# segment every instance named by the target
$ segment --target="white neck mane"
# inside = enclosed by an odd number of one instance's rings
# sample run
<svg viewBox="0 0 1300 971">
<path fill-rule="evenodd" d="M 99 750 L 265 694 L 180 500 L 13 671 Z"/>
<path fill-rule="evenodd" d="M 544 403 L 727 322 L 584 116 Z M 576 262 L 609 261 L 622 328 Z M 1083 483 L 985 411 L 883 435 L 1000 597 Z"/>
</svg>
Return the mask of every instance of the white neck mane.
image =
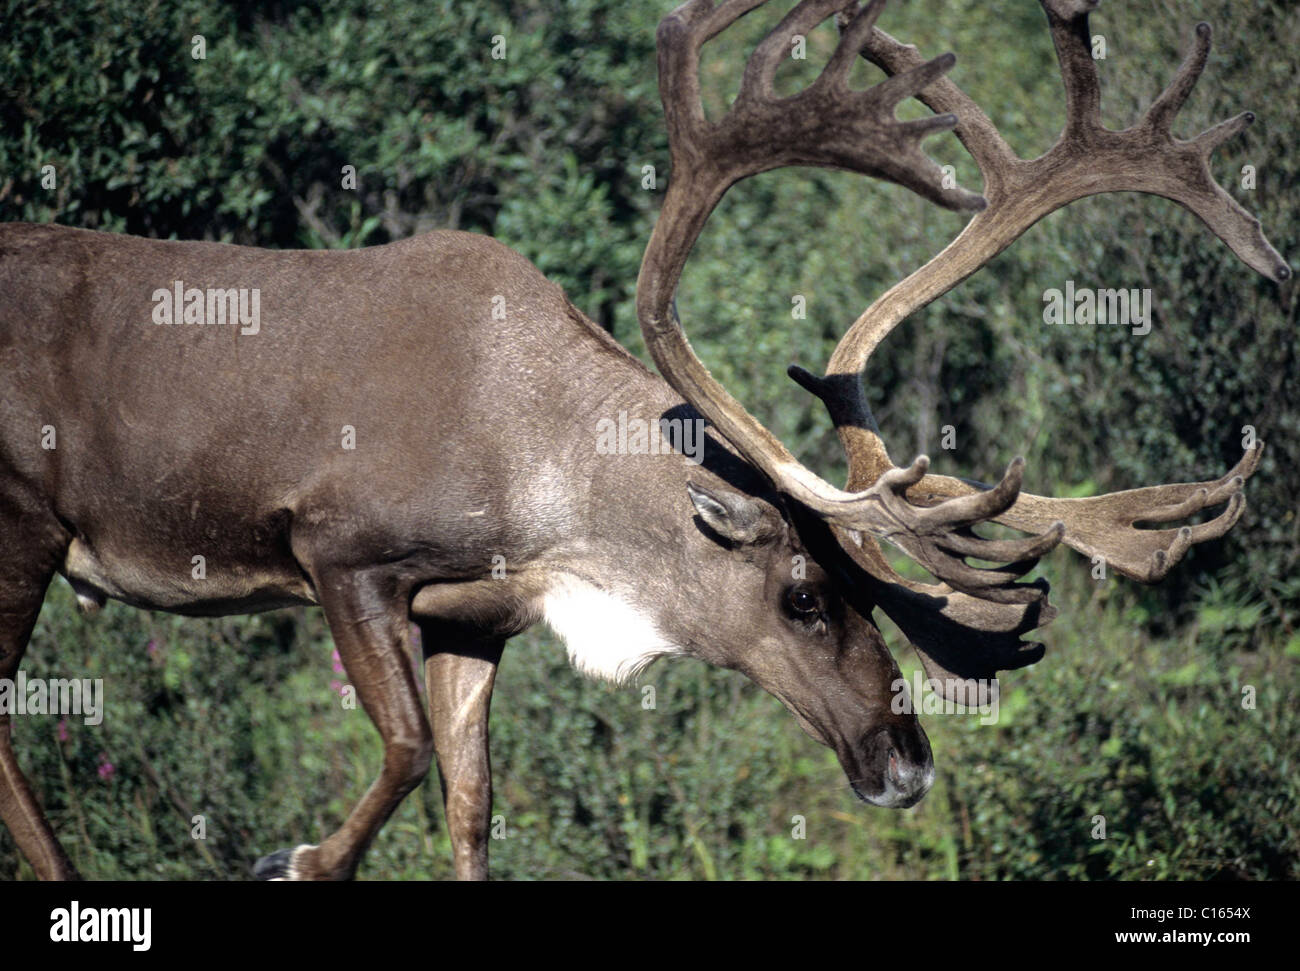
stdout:
<svg viewBox="0 0 1300 971">
<path fill-rule="evenodd" d="M 619 683 L 633 679 L 657 657 L 681 653 L 680 649 L 666 640 L 651 618 L 628 601 L 569 574 L 564 574 L 553 583 L 542 599 L 542 615 L 545 622 L 566 644 L 570 661 L 576 669 L 586 675 Z"/>
</svg>

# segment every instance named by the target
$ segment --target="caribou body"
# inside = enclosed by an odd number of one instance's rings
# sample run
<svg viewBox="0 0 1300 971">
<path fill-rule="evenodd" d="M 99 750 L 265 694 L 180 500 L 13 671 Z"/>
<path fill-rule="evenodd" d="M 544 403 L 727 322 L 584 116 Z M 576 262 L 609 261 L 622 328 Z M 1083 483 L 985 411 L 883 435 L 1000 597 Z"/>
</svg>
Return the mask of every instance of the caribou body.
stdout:
<svg viewBox="0 0 1300 971">
<path fill-rule="evenodd" d="M 217 244 L 146 240 L 51 226 L 0 226 L 3 381 L 5 675 L 10 675 L 53 573 L 65 575 L 87 607 L 111 597 L 142 608 L 200 615 L 250 612 L 297 604 L 322 604 L 349 674 L 389 753 L 364 826 L 375 826 L 426 773 L 435 737 L 452 805 L 485 809 L 486 751 L 466 753 L 461 737 L 484 738 L 491 679 L 505 639 L 544 619 L 564 639 L 576 668 L 621 681 L 663 654 L 685 654 L 744 671 L 781 698 L 819 739 L 835 747 L 862 796 L 883 805 L 908 805 L 922 796 L 932 777 L 929 747 L 915 716 L 889 710 L 895 666 L 876 629 L 851 610 L 828 611 L 825 577 L 816 565 L 796 582 L 793 557 L 806 553 L 762 478 L 714 441 L 700 464 L 678 450 L 598 449 L 598 422 L 624 414 L 673 428 L 698 420 L 675 392 L 587 318 L 520 255 L 484 236 L 444 231 L 357 252 L 273 252 Z M 238 287 L 260 291 L 260 327 L 156 322 L 153 295 L 178 280 L 195 292 Z M 66 875 L 67 863 L 55 851 L 41 857 L 42 825 L 21 791 L 5 803 L 6 821 L 47 875 Z M 433 703 L 432 734 L 403 653 L 411 617 L 423 625 Z M 309 868 L 303 851 L 262 867 L 264 875 L 350 875 L 356 858 Z M 791 604 L 795 591 L 816 605 Z"/>
</svg>

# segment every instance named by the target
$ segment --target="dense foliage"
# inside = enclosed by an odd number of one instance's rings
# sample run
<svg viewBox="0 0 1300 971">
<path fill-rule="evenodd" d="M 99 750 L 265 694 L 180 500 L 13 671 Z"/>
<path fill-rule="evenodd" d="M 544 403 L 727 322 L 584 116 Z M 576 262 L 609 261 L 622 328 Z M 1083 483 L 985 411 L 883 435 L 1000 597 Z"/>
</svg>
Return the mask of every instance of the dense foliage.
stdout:
<svg viewBox="0 0 1300 971">
<path fill-rule="evenodd" d="M 492 720 L 503 838 L 491 847 L 498 877 L 1300 878 L 1300 715 L 1293 701 L 1300 655 L 1300 536 L 1295 469 L 1300 453 L 1295 294 L 1254 276 L 1192 216 L 1166 200 L 1131 195 L 1089 198 L 1047 218 L 985 270 L 899 328 L 872 360 L 867 392 L 897 461 L 926 450 L 941 472 L 993 479 L 1013 454 L 1025 454 L 1033 492 L 1076 495 L 1219 475 L 1239 458 L 1245 424 L 1269 443 L 1244 518 L 1225 541 L 1198 547 L 1159 588 L 1091 578 L 1087 563 L 1060 551 L 1043 567 L 1063 616 L 1046 631 L 1047 659 L 1007 678 L 996 726 L 969 715 L 926 716 L 940 780 L 918 808 L 900 814 L 855 804 L 832 755 L 802 735 L 777 702 L 739 677 L 690 663 L 653 667 L 634 688 L 582 682 L 544 631 L 519 637 L 504 661 Z M 592 317 L 641 354 L 632 300 L 639 257 L 670 174 L 652 52 L 655 23 L 674 3 L 520 2 L 90 0 L 76 5 L 6 0 L 0 60 L 0 218 L 281 247 L 366 246 L 445 226 L 492 234 L 530 257 Z M 328 634 L 315 610 L 198 622 L 111 606 L 92 620 L 76 615 L 65 583 L 53 587 L 23 669 L 31 676 L 104 678 L 109 706 L 101 726 L 37 717 L 16 719 L 15 741 L 65 846 L 88 877 L 243 878 L 256 856 L 328 834 L 378 771 L 379 742 L 363 713 L 340 705 Z M 817 368 L 859 309 L 946 244 L 963 222 L 895 187 L 840 173 L 777 172 L 738 186 L 718 209 L 689 265 L 678 303 L 697 348 L 719 377 L 807 461 L 834 476 L 842 460 L 821 408 L 782 375 L 791 359 Z M 1101 70 L 1106 122 L 1122 128 L 1156 95 L 1184 54 L 1194 18 L 1218 29 L 1208 69 L 1175 129 L 1186 137 L 1246 107 L 1261 120 L 1216 155 L 1215 173 L 1293 260 L 1300 249 L 1294 203 L 1300 106 L 1293 96 L 1300 13 L 1286 2 L 1166 4 L 1106 5 L 1092 23 L 1108 44 Z M 930 54 L 957 50 L 955 77 L 1026 156 L 1047 148 L 1064 118 L 1053 54 L 1037 3 L 1016 0 L 995 16 L 973 0 L 898 0 L 881 25 Z M 451 863 L 436 783 L 408 798 L 366 858 L 365 878 L 448 877 Z M 1043 291 L 1073 278 L 1080 286 L 1151 288 L 1153 331 L 1043 326 Z M 782 11 L 757 13 L 705 50 L 705 106 L 719 112 L 734 94 L 744 50 Z M 809 60 L 783 66 L 782 86 L 810 81 L 835 42 L 829 25 L 809 36 Z M 980 178 L 949 135 L 927 144 L 970 187 Z M 31 876 L 0 829 L 0 875 Z M 885 631 L 909 672 L 916 658 L 891 626 Z M 197 814 L 207 817 L 206 840 L 190 837 Z M 346 165 L 356 166 L 357 188 L 341 187 Z M 806 297 L 807 318 L 792 317 L 793 297 Z"/>
</svg>

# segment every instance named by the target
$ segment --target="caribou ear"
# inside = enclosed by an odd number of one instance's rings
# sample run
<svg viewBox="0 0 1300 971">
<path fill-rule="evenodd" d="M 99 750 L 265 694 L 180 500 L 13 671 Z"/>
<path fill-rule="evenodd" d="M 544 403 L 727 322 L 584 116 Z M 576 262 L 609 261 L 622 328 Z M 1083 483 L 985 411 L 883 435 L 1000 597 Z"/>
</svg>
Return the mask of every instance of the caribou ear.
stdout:
<svg viewBox="0 0 1300 971">
<path fill-rule="evenodd" d="M 748 496 L 722 489 L 707 489 L 688 482 L 687 490 L 695 509 L 701 520 L 715 533 L 723 538 L 738 544 L 752 544 L 770 536 L 774 530 L 762 503 Z"/>
</svg>

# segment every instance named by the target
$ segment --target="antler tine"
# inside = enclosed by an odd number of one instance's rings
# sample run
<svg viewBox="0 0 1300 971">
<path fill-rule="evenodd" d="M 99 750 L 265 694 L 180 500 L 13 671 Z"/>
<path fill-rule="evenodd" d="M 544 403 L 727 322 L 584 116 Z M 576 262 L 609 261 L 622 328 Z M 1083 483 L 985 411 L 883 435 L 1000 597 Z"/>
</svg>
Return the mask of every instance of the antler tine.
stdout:
<svg viewBox="0 0 1300 971">
<path fill-rule="evenodd" d="M 917 98 L 937 113 L 954 114 L 959 120 L 954 132 L 977 163 L 985 180 L 985 195 L 991 199 L 990 192 L 997 183 L 990 184 L 990 176 L 996 178 L 1000 171 L 1019 159 L 981 107 L 949 78 L 937 79 L 918 93 Z M 862 56 L 885 71 L 891 77 L 913 70 L 924 62 L 916 46 L 903 43 L 876 27 L 861 46 Z"/>
<path fill-rule="evenodd" d="M 836 22 L 841 34 L 841 42 L 834 52 L 825 69 L 825 73 L 838 78 L 846 78 L 856 58 L 869 38 L 884 7 L 884 0 L 872 0 L 868 5 L 853 13 L 848 9 L 841 9 L 836 14 Z"/>
<path fill-rule="evenodd" d="M 748 62 L 742 77 L 739 101 L 776 100 L 777 96 L 773 86 L 776 71 L 787 54 L 791 37 L 806 34 L 833 14 L 844 4 L 844 0 L 806 0 L 789 12 L 776 27 L 759 43 Z M 884 0 L 873 0 L 875 16 L 883 8 Z M 851 65 L 853 60 L 841 57 Z"/>
<path fill-rule="evenodd" d="M 929 458 L 923 455 L 917 458 L 909 469 L 892 469 L 882 477 L 881 484 L 892 490 L 882 493 L 882 499 L 887 510 L 900 516 L 907 514 L 911 521 L 911 530 L 922 535 L 930 535 L 951 529 L 971 526 L 1005 512 L 1014 502 L 1020 490 L 1023 477 L 1024 460 L 1019 456 L 1011 463 L 1002 481 L 991 490 L 958 498 L 931 508 L 912 510 L 893 490 L 906 490 L 920 481 L 928 470 Z"/>
<path fill-rule="evenodd" d="M 1092 39 L 1086 16 L 1099 5 L 1100 0 L 1041 0 L 1048 22 L 1061 71 L 1066 103 L 1066 134 L 1076 137 L 1102 128 L 1100 113 L 1100 86 L 1095 62 L 1091 55 Z"/>
<path fill-rule="evenodd" d="M 696 2 L 686 4 L 678 11 L 686 11 L 690 8 L 699 8 L 706 18 L 698 33 L 699 45 L 712 39 L 743 16 L 767 2 L 767 0 L 726 0 L 714 9 L 712 0 L 696 0 Z"/>
<path fill-rule="evenodd" d="M 1211 48 L 1212 28 L 1206 21 L 1196 24 L 1193 46 L 1174 78 L 1147 110 L 1144 121 L 1149 127 L 1169 133 L 1174 119 L 1192 92 L 1208 60 L 1208 55 Z"/>
<path fill-rule="evenodd" d="M 1002 603 L 1027 603 L 1044 597 L 1048 589 L 1043 584 L 1016 584 L 1012 581 L 1032 569 L 1036 561 L 1060 543 L 1066 529 L 1061 522 L 1051 523 L 1043 533 L 1020 540 L 988 540 L 974 534 L 969 528 L 1003 514 L 1016 502 L 1022 481 L 1024 460 L 1016 457 L 999 484 L 988 490 L 955 497 L 929 508 L 919 508 L 905 498 L 908 490 L 923 479 L 930 463 L 926 456 L 920 456 L 909 468 L 890 469 L 864 495 L 877 497 L 882 507 L 876 516 L 839 517 L 837 522 L 857 522 L 859 533 L 890 542 L 954 589 L 985 600 Z M 1010 565 L 994 568 L 976 568 L 965 563 L 966 556 Z"/>
</svg>

